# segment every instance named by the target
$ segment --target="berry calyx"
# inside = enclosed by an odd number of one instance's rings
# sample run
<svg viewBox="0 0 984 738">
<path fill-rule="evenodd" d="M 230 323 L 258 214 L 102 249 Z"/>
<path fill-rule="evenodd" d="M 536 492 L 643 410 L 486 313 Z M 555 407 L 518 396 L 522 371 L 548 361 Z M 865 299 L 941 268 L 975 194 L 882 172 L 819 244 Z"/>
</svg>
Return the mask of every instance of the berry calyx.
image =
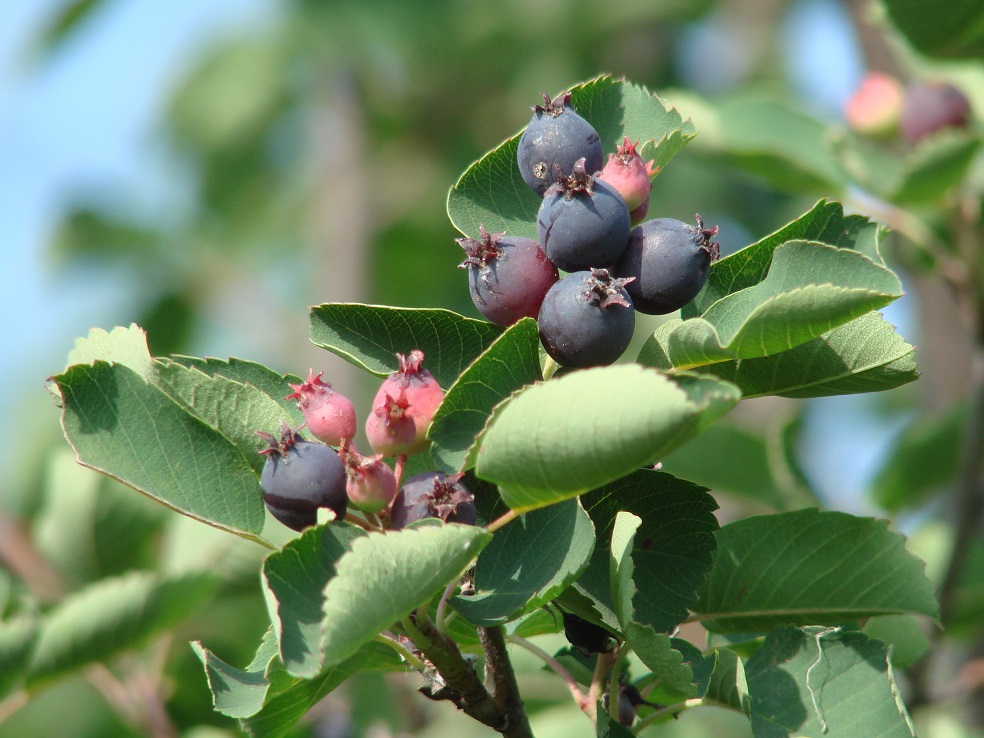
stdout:
<svg viewBox="0 0 984 738">
<path fill-rule="evenodd" d="M 415 349 L 407 356 L 397 354 L 399 369 L 384 380 L 373 401 L 372 408 L 366 423 L 366 434 L 370 445 L 376 453 L 386 456 L 397 455 L 412 455 L 426 449 L 430 442 L 426 435 L 432 419 L 444 396 L 444 391 L 430 373 L 421 366 L 424 356 L 422 351 Z"/>
<path fill-rule="evenodd" d="M 297 406 L 304 415 L 306 427 L 317 439 L 331 446 L 339 446 L 343 440 L 354 438 L 357 426 L 357 422 L 355 408 L 349 399 L 333 389 L 330 384 L 321 380 L 323 372 L 316 374 L 311 368 L 307 379 L 300 384 L 289 384 L 294 391 L 283 399 L 297 399 Z"/>
<path fill-rule="evenodd" d="M 260 485 L 265 505 L 272 515 L 286 526 L 298 531 L 317 523 L 317 508 L 329 508 L 337 519 L 343 519 L 347 511 L 346 478 L 343 464 L 336 451 L 323 444 L 305 440 L 293 429 L 282 423 L 280 438 L 257 430 L 257 435 L 267 442 L 268 446 L 258 452 L 267 457 L 261 474 Z"/>
<path fill-rule="evenodd" d="M 397 480 L 393 469 L 382 461 L 382 455 L 366 456 L 362 455 L 349 442 L 344 442 L 339 449 L 339 455 L 343 462 L 346 476 L 346 489 L 349 500 L 360 509 L 372 513 L 380 512 L 390 505 L 397 492 Z"/>
<path fill-rule="evenodd" d="M 545 294 L 558 278 L 557 268 L 550 262 L 540 244 L 528 238 L 506 236 L 503 232 L 490 233 L 480 224 L 480 239 L 460 238 L 455 240 L 466 252 L 466 258 L 458 267 L 468 269 L 470 294 L 474 304 L 481 314 L 494 323 L 509 326 L 524 317 L 536 317 Z"/>
<path fill-rule="evenodd" d="M 634 211 L 648 199 L 652 188 L 651 179 L 658 171 L 653 160 L 645 162 L 637 150 L 639 140 L 632 144 L 627 136 L 622 145 L 617 146 L 617 153 L 609 155 L 608 161 L 597 178 L 609 183 L 621 194 L 629 210 Z"/>
<path fill-rule="evenodd" d="M 427 518 L 438 518 L 445 522 L 453 522 L 474 525 L 477 521 L 477 512 L 473 494 L 461 483 L 462 473 L 451 476 L 436 471 L 419 474 L 406 481 L 400 489 L 393 501 L 390 513 L 390 528 L 398 530 L 412 523 Z"/>
</svg>

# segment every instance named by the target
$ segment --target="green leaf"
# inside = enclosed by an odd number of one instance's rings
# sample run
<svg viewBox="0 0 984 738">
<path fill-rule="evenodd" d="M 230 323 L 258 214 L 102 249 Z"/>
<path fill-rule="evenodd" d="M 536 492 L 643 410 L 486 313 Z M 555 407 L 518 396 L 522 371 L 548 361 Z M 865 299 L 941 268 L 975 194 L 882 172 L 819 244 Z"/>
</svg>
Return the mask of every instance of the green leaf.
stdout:
<svg viewBox="0 0 984 738">
<path fill-rule="evenodd" d="M 901 284 L 892 272 L 860 253 L 815 242 L 788 241 L 775 250 L 768 274 L 763 281 L 722 298 L 707 308 L 699 318 L 662 323 L 653 338 L 673 367 L 685 369 L 728 360 L 757 358 L 784 352 L 871 311 L 884 306 L 902 294 Z M 653 350 L 645 347 L 643 355 Z"/>
<path fill-rule="evenodd" d="M 313 343 L 378 376 L 388 375 L 398 369 L 397 353 L 407 355 L 416 348 L 425 353 L 424 367 L 432 373 L 442 387 L 450 387 L 458 378 L 467 365 L 488 348 L 503 331 L 502 327 L 483 321 L 471 319 L 443 309 L 397 308 L 349 303 L 330 303 L 310 308 L 310 338 Z"/>
<path fill-rule="evenodd" d="M 782 623 L 805 624 L 836 624 L 875 615 L 917 613 L 938 619 L 938 608 L 930 581 L 925 576 L 923 562 L 906 551 L 904 537 L 887 528 L 887 522 L 830 511 L 803 510 L 767 516 L 755 516 L 733 522 L 719 529 L 714 565 L 699 604 L 694 608 L 708 630 L 723 632 L 762 632 Z"/>
<path fill-rule="evenodd" d="M 743 92 L 722 101 L 707 101 L 694 95 L 676 94 L 677 102 L 693 116 L 701 133 L 693 146 L 696 152 L 724 162 L 764 180 L 770 186 L 780 191 L 796 193 L 841 192 L 846 185 L 842 171 L 830 155 L 827 126 L 817 119 L 781 101 L 757 92 Z"/>
<path fill-rule="evenodd" d="M 714 653 L 714 665 L 706 695 L 708 699 L 727 705 L 748 715 L 751 711 L 750 699 L 744 666 L 737 654 L 729 649 L 716 649 Z"/>
<path fill-rule="evenodd" d="M 962 441 L 969 414 L 966 404 L 961 403 L 943 415 L 935 417 L 920 416 L 908 424 L 898 437 L 871 483 L 871 495 L 876 504 L 886 510 L 894 512 L 923 505 L 936 493 L 947 487 L 955 479 L 963 445 Z"/>
<path fill-rule="evenodd" d="M 769 395 L 802 398 L 885 391 L 918 379 L 913 347 L 896 334 L 894 327 L 877 312 L 871 312 L 795 348 L 769 357 L 723 362 L 693 370 L 714 375 L 737 386 L 745 399 Z M 662 343 L 674 326 L 659 329 L 643 348 L 639 358 L 640 363 L 666 369 L 671 364 Z"/>
<path fill-rule="evenodd" d="M 446 395 L 433 420 L 428 433 L 433 442 L 431 455 L 435 463 L 449 475 L 469 467 L 467 459 L 469 450 L 482 430 L 495 405 L 506 398 L 513 392 L 542 378 L 539 361 L 539 341 L 536 321 L 525 318 L 509 328 L 480 356 L 464 371 L 455 383 L 448 388 Z"/>
<path fill-rule="evenodd" d="M 192 413 L 231 441 L 239 450 L 259 477 L 267 458 L 258 453 L 266 444 L 255 434 L 258 429 L 277 436 L 282 423 L 291 424 L 293 418 L 278 402 L 254 386 L 240 383 L 221 376 L 210 376 L 198 370 L 160 359 L 157 364 L 157 383 L 168 395 L 188 409 Z"/>
<path fill-rule="evenodd" d="M 60 3 L 55 6 L 55 13 L 46 23 L 36 42 L 41 51 L 46 54 L 50 54 L 63 44 L 83 25 L 94 15 L 106 5 L 105 0 L 69 0 L 69 2 Z"/>
<path fill-rule="evenodd" d="M 268 607 L 279 641 L 279 653 L 286 670 L 294 676 L 309 678 L 316 676 L 321 670 L 321 624 L 323 617 L 324 588 L 336 573 L 336 565 L 341 556 L 351 549 L 352 540 L 366 533 L 356 526 L 344 523 L 333 523 L 328 525 L 310 528 L 284 546 L 282 550 L 269 555 L 263 563 L 263 579 L 269 594 Z"/>
<path fill-rule="evenodd" d="M 91 328 L 86 338 L 75 339 L 75 347 L 68 355 L 66 369 L 78 364 L 92 364 L 98 361 L 115 363 L 126 366 L 148 381 L 152 381 L 155 374 L 154 362 L 149 352 L 146 333 L 137 324 L 131 324 L 129 328 L 117 327 L 108 332 L 99 328 Z"/>
<path fill-rule="evenodd" d="M 509 523 L 497 532 L 478 558 L 476 566 L 474 595 L 456 597 L 450 603 L 474 625 L 489 626 L 508 622 L 549 602 L 574 581 L 585 567 L 595 546 L 594 529 L 591 520 L 578 501 L 573 499 L 560 504 L 528 513 Z"/>
<path fill-rule="evenodd" d="M 664 165 L 697 134 L 690 120 L 685 122 L 675 109 L 667 108 L 663 101 L 642 87 L 605 75 L 570 89 L 573 104 L 578 113 L 596 128 L 607 152 L 613 153 L 624 137 L 642 141 L 639 152 L 647 159 L 654 159 L 658 166 Z M 448 193 L 447 211 L 453 224 L 463 235 L 476 237 L 481 223 L 490 231 L 506 231 L 509 235 L 536 238 L 536 217 L 541 201 L 522 180 L 517 163 L 519 132 L 469 167 Z"/>
<path fill-rule="evenodd" d="M 753 433 L 733 423 L 726 422 L 716 423 L 703 432 L 699 440 L 682 446 L 662 459 L 662 470 L 707 487 L 714 491 L 724 492 L 745 498 L 781 511 L 817 505 L 818 501 L 798 467 L 790 457 L 788 428 L 799 420 L 782 417 L 764 426 L 761 433 Z"/>
<path fill-rule="evenodd" d="M 492 535 L 477 527 L 458 524 L 430 523 L 384 534 L 374 533 L 352 540 L 351 549 L 336 564 L 337 574 L 326 585 L 321 645 L 326 668 L 342 663 L 383 630 L 405 617 L 443 590 L 492 539 Z"/>
<path fill-rule="evenodd" d="M 243 718 L 253 716 L 261 710 L 266 699 L 269 683 L 266 675 L 271 663 L 277 657 L 277 639 L 272 627 L 266 634 L 251 664 L 244 669 L 239 669 L 228 664 L 198 642 L 191 642 L 192 649 L 202 663 L 213 699 L 214 710 L 231 718 Z"/>
<path fill-rule="evenodd" d="M 597 719 L 596 734 L 597 738 L 633 738 L 635 734 L 628 727 L 624 726 L 608 714 L 600 702 L 597 708 Z"/>
<path fill-rule="evenodd" d="M 340 664 L 329 668 L 316 678 L 308 680 L 293 678 L 283 671 L 273 670 L 269 675 L 270 685 L 266 699 L 260 711 L 240 721 L 241 728 L 252 738 L 281 738 L 288 734 L 297 721 L 309 712 L 314 705 L 340 685 L 356 674 L 363 666 L 369 657 L 369 650 L 363 649 Z"/>
<path fill-rule="evenodd" d="M 918 617 L 910 615 L 884 615 L 870 618 L 862 629 L 865 634 L 891 646 L 890 656 L 893 667 L 897 669 L 906 669 L 920 660 L 931 650 L 932 645 Z"/>
<path fill-rule="evenodd" d="M 169 579 L 142 572 L 135 572 L 124 576 L 104 579 L 65 598 L 44 618 L 28 674 L 28 686 L 32 687 L 68 673 L 94 661 L 104 661 L 117 653 L 138 647 L 155 634 L 173 626 L 188 616 L 214 594 L 218 581 L 214 574 L 194 573 Z"/>
<path fill-rule="evenodd" d="M 582 497 L 581 502 L 594 522 L 597 533 L 596 553 L 575 586 L 578 591 L 592 600 L 601 615 L 614 610 L 610 572 L 610 544 L 616 518 L 620 511 L 627 511 L 643 521 L 633 542 L 632 565 L 635 573 L 632 579 L 636 592 L 632 599 L 635 621 L 652 626 L 657 631 L 670 631 L 686 618 L 698 598 L 698 591 L 711 566 L 715 543 L 714 534 L 718 525 L 713 513 L 718 504 L 703 488 L 661 472 L 638 470 L 632 474 Z M 602 618 L 611 628 L 620 628 L 613 615 L 612 619 Z"/>
<path fill-rule="evenodd" d="M 712 264 L 706 286 L 682 312 L 684 318 L 699 316 L 721 298 L 759 283 L 767 277 L 776 248 L 789 241 L 809 241 L 822 243 L 841 248 L 853 248 L 879 264 L 878 244 L 886 229 L 860 215 L 845 216 L 842 205 L 838 202 L 821 199 L 806 213 L 772 234 Z"/>
<path fill-rule="evenodd" d="M 633 364 L 581 370 L 525 389 L 497 407 L 478 441 L 476 475 L 499 485 L 503 499 L 513 510 L 524 511 L 547 505 L 587 492 L 655 461 L 699 431 L 703 411 L 716 415 L 739 400 L 738 392 L 725 383 L 714 384 L 714 393 L 702 385 L 695 403 L 692 385 L 685 387 L 658 373 Z"/>
<path fill-rule="evenodd" d="M 651 684 L 655 693 L 649 694 L 648 699 L 665 704 L 673 704 L 697 696 L 698 688 L 694 681 L 694 672 L 690 665 L 684 661 L 684 654 L 674 648 L 674 639 L 663 633 L 656 633 L 651 626 L 631 622 L 625 629 L 624 634 L 629 645 L 646 667 L 651 671 L 653 678 L 647 680 L 647 684 Z"/>
<path fill-rule="evenodd" d="M 819 738 L 853 738 L 876 735 L 891 738 L 914 738 L 915 732 L 904 706 L 884 645 L 857 632 L 844 632 L 836 628 L 782 626 L 771 632 L 760 650 L 750 658 L 745 667 L 751 703 L 752 728 L 756 738 L 791 738 L 795 736 L 815 736 Z"/>
<path fill-rule="evenodd" d="M 302 381 L 299 376 L 288 374 L 280 374 L 261 364 L 243 359 L 231 358 L 225 360 L 208 357 L 204 358 L 176 355 L 169 358 L 171 362 L 199 370 L 209 376 L 220 376 L 240 384 L 251 385 L 275 400 L 286 410 L 293 420 L 292 426 L 299 425 L 303 420 L 303 415 L 298 408 L 295 400 L 286 400 L 285 397 L 293 392 L 290 384 L 297 384 Z M 330 377 L 325 377 L 325 381 L 330 381 Z"/>
<path fill-rule="evenodd" d="M 621 511 L 616 514 L 611 533 L 609 570 L 612 599 L 616 616 L 623 630 L 634 620 L 635 614 L 633 599 L 636 593 L 636 588 L 633 580 L 634 568 L 631 556 L 636 533 L 643 522 L 641 518 L 629 512 Z"/>
<path fill-rule="evenodd" d="M 81 464 L 109 475 L 180 512 L 198 520 L 248 538 L 258 539 L 266 516 L 256 475 L 241 451 L 219 432 L 194 416 L 156 386 L 148 383 L 126 366 L 98 362 L 93 365 L 76 365 L 54 378 L 63 399 L 62 427 Z"/>
<path fill-rule="evenodd" d="M 932 22 L 927 22 L 926 5 L 918 0 L 884 0 L 884 5 L 893 24 L 917 50 L 929 57 L 965 59 L 984 59 L 984 8 L 975 0 L 953 0 L 933 9 Z"/>
<path fill-rule="evenodd" d="M 0 622 L 0 700 L 13 690 L 21 681 L 27 672 L 39 633 L 39 625 L 36 617 L 25 615 L 18 615 Z"/>
<path fill-rule="evenodd" d="M 931 202 L 940 199 L 964 180 L 981 145 L 981 139 L 965 132 L 950 129 L 929 137 L 920 142 L 906 162 L 900 178 L 888 196 L 891 201 L 905 204 Z"/>
</svg>

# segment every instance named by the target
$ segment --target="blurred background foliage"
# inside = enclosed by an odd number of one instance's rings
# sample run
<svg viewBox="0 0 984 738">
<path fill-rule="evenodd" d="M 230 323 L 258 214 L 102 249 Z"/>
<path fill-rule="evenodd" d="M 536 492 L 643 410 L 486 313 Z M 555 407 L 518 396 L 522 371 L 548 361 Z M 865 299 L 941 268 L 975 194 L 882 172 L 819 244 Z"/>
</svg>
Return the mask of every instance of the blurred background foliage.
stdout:
<svg viewBox="0 0 984 738">
<path fill-rule="evenodd" d="M 984 559 L 980 499 L 981 376 L 981 198 L 980 117 L 984 107 L 984 11 L 972 0 L 951 3 L 945 13 L 933 2 L 803 0 L 624 0 L 614 5 L 576 0 L 480 2 L 476 0 L 263 0 L 259 21 L 242 22 L 231 13 L 226 28 L 202 36 L 192 55 L 175 60 L 170 84 L 153 90 L 156 113 L 145 134 L 151 194 L 101 177 L 67 183 L 49 214 L 49 243 L 28 245 L 56 290 L 71 283 L 78 302 L 64 305 L 60 321 L 81 336 L 93 321 L 145 327 L 153 354 L 238 355 L 296 375 L 313 366 L 364 408 L 372 391 L 348 365 L 307 343 L 307 305 L 343 301 L 446 307 L 476 317 L 457 265 L 462 258 L 444 208 L 447 191 L 468 164 L 524 126 L 542 91 L 553 94 L 605 71 L 647 85 L 692 118 L 700 135 L 655 181 L 650 216 L 718 222 L 726 254 L 775 230 L 826 196 L 895 228 L 884 253 L 910 292 L 888 316 L 918 349 L 922 380 L 886 394 L 807 401 L 751 400 L 705 437 L 720 453 L 687 447 L 666 460 L 666 469 L 713 488 L 726 518 L 816 504 L 894 519 L 944 591 L 946 632 L 907 618 L 870 625 L 910 663 L 907 698 L 923 736 L 984 736 Z M 213 712 L 202 669 L 186 642 L 200 639 L 230 664 L 247 664 L 268 623 L 256 569 L 264 551 L 169 512 L 75 465 L 38 372 L 56 373 L 57 363 L 38 368 L 30 359 L 69 351 L 34 334 L 24 346 L 6 344 L 33 373 L 27 386 L 5 381 L 6 445 L 16 463 L 0 486 L 0 615 L 6 624 L 49 611 L 92 584 L 138 570 L 162 577 L 211 572 L 198 602 L 162 605 L 162 627 L 121 637 L 122 654 L 101 664 L 81 656 L 53 679 L 0 701 L 0 738 L 152 735 L 208 738 L 238 734 L 233 722 Z M 840 107 L 869 68 L 905 79 L 946 78 L 965 90 L 977 115 L 971 130 L 915 152 L 894 143 L 874 145 L 847 132 Z M 415 695 L 413 682 L 365 672 L 320 704 L 291 736 L 482 735 L 484 728 Z M 139 6 L 122 0 L 58 0 L 22 47 L 26 80 L 76 53 L 110 20 Z M 538 737 L 586 734 L 587 726 L 557 682 L 521 654 L 516 656 Z M 751 734 L 743 716 L 701 709 L 646 734 L 695 737 Z M 80 93 L 98 102 L 101 79 Z M 17 648 L 9 627 L 0 650 Z M 115 295 L 97 308 L 85 296 Z"/>
</svg>

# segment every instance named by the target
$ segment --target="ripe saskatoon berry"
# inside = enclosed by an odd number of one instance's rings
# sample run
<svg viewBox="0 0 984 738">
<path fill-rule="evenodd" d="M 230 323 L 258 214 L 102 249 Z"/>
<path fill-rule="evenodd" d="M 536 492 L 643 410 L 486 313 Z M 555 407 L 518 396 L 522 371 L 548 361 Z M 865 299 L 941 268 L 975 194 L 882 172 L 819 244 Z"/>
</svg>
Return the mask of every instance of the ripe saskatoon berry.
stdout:
<svg viewBox="0 0 984 738">
<path fill-rule="evenodd" d="M 971 114 L 969 101 L 961 91 L 952 85 L 942 82 L 925 82 L 911 85 L 906 93 L 901 112 L 901 128 L 904 138 L 910 143 L 915 143 L 922 139 L 947 127 L 965 128 L 968 124 Z"/>
<path fill-rule="evenodd" d="M 605 269 L 593 269 L 567 275 L 552 287 L 545 298 L 538 317 L 539 336 L 547 353 L 562 366 L 581 367 L 608 365 L 618 359 L 628 346 L 634 330 L 635 316 L 626 286 L 633 278 L 616 279 Z"/>
<path fill-rule="evenodd" d="M 462 474 L 449 476 L 437 471 L 419 474 L 406 481 L 397 494 L 393 502 L 390 513 L 390 528 L 399 530 L 414 522 L 427 518 L 439 518 L 445 522 L 452 522 L 474 525 L 477 521 L 477 511 L 474 500 L 474 496 L 460 481 Z"/>
<path fill-rule="evenodd" d="M 626 288 L 636 309 L 644 313 L 654 315 L 670 313 L 682 307 L 693 299 L 702 288 L 708 276 L 710 264 L 720 256 L 719 244 L 710 240 L 719 232 L 717 226 L 705 230 L 702 218 L 696 215 L 697 227 L 669 218 L 650 220 L 633 229 L 626 251 L 611 271 L 619 277 L 635 279 Z"/>
<path fill-rule="evenodd" d="M 348 398 L 332 389 L 330 384 L 322 381 L 323 371 L 315 375 L 312 368 L 308 377 L 303 383 L 289 385 L 295 391 L 284 399 L 297 399 L 297 405 L 304 415 L 306 428 L 319 440 L 333 446 L 339 446 L 344 439 L 354 438 L 357 423 L 354 406 Z"/>
<path fill-rule="evenodd" d="M 494 323 L 509 326 L 524 317 L 536 317 L 545 294 L 558 278 L 557 268 L 548 260 L 540 244 L 531 239 L 520 237 L 506 237 L 504 233 L 488 233 L 483 225 L 479 225 L 480 239 L 460 238 L 456 240 L 466 253 L 466 258 L 458 267 L 468 269 L 469 285 L 472 300 L 479 312 Z"/>
<path fill-rule="evenodd" d="M 612 649 L 612 636 L 606 629 L 602 627 L 571 613 L 562 612 L 565 637 L 571 644 L 575 648 L 586 654 L 595 653 L 609 653 Z"/>
<path fill-rule="evenodd" d="M 597 178 L 608 183 L 621 194 L 629 210 L 633 211 L 648 200 L 652 188 L 651 177 L 657 173 L 658 168 L 654 168 L 654 160 L 645 163 L 637 149 L 638 141 L 634 144 L 625 136 L 624 144 L 617 147 L 617 153 L 609 155 L 608 161 Z"/>
<path fill-rule="evenodd" d="M 629 211 L 622 196 L 609 184 L 587 174 L 582 160 L 575 164 L 573 174 L 560 180 L 547 191 L 539 209 L 537 219 L 537 233 L 548 257 L 558 268 L 571 272 L 597 267 L 609 266 L 619 259 L 626 247 L 631 229 Z"/>
<path fill-rule="evenodd" d="M 317 523 L 317 511 L 319 507 L 331 509 L 338 520 L 344 518 L 347 510 L 346 481 L 344 465 L 336 452 L 328 446 L 302 439 L 296 431 L 283 424 L 280 439 L 260 431 L 256 433 L 270 445 L 259 452 L 267 457 L 261 475 L 260 484 L 264 502 L 272 515 L 285 525 L 297 531 Z"/>
<path fill-rule="evenodd" d="M 363 456 L 349 442 L 344 442 L 339 449 L 339 455 L 344 464 L 346 477 L 346 489 L 349 500 L 362 510 L 374 513 L 382 511 L 391 503 L 397 493 L 397 481 L 394 471 L 382 461 L 382 455 Z"/>
<path fill-rule="evenodd" d="M 421 369 L 424 353 L 415 349 L 407 357 L 397 353 L 399 369 L 384 380 L 375 397 L 366 424 L 366 435 L 371 446 L 376 453 L 386 456 L 401 454 L 412 455 L 425 449 L 429 443 L 426 434 L 432 419 L 444 396 L 444 392 L 429 371 Z"/>
<path fill-rule="evenodd" d="M 845 104 L 844 109 L 845 119 L 851 128 L 861 134 L 878 137 L 894 134 L 898 129 L 904 94 L 901 84 L 892 76 L 879 72 L 871 72 L 866 75 L 861 84 Z"/>
<path fill-rule="evenodd" d="M 575 112 L 571 105 L 569 93 L 564 93 L 552 100 L 544 93 L 544 104 L 532 107 L 534 115 L 521 137 L 518 146 L 517 158 L 520 171 L 525 183 L 541 197 L 554 181 L 558 170 L 562 176 L 571 175 L 575 162 L 582 158 L 586 160 L 585 166 L 589 173 L 601 170 L 603 162 L 603 149 L 599 135 L 587 121 Z"/>
<path fill-rule="evenodd" d="M 618 712 L 619 722 L 626 726 L 631 726 L 635 720 L 637 708 L 641 705 L 646 705 L 655 709 L 662 709 L 665 705 L 648 701 L 643 698 L 638 688 L 626 680 L 624 674 L 620 676 L 620 684 L 618 692 Z M 678 717 L 674 713 L 674 718 Z"/>
</svg>

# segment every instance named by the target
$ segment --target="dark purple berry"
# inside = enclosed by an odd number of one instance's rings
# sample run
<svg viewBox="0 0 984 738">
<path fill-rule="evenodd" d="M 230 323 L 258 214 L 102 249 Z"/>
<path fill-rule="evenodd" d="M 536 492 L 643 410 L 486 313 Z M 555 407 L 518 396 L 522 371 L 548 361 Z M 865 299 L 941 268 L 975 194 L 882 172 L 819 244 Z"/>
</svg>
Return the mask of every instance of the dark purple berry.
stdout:
<svg viewBox="0 0 984 738">
<path fill-rule="evenodd" d="M 636 309 L 646 314 L 657 315 L 673 312 L 687 304 L 698 294 L 708 277 L 710 264 L 720 256 L 720 246 L 711 240 L 718 232 L 717 226 L 705 229 L 702 219 L 698 214 L 695 227 L 674 219 L 664 218 L 647 221 L 633 229 L 626 251 L 611 271 L 619 277 L 635 279 L 625 287 Z"/>
<path fill-rule="evenodd" d="M 593 269 L 567 275 L 551 288 L 544 300 L 538 319 L 539 335 L 546 352 L 561 365 L 571 367 L 601 366 L 611 364 L 619 358 L 628 346 L 634 330 L 635 314 L 625 285 L 632 279 L 615 279 L 605 269 Z"/>
<path fill-rule="evenodd" d="M 506 237 L 504 233 L 490 233 L 480 224 L 480 239 L 460 238 L 456 240 L 466 252 L 466 259 L 458 266 L 468 269 L 469 285 L 472 300 L 479 312 L 494 323 L 509 326 L 524 317 L 536 317 L 545 294 L 558 278 L 557 268 L 548 260 L 540 244 L 526 237 Z"/>
<path fill-rule="evenodd" d="M 927 136 L 949 127 L 964 128 L 969 124 L 971 111 L 969 101 L 961 91 L 952 85 L 942 82 L 925 82 L 913 84 L 906 92 L 902 107 L 900 125 L 904 138 L 910 143 L 915 143 Z"/>
<path fill-rule="evenodd" d="M 256 431 L 270 445 L 259 452 L 267 457 L 261 476 L 260 483 L 264 502 L 272 515 L 285 525 L 297 531 L 317 523 L 317 508 L 328 508 L 334 512 L 336 519 L 343 519 L 347 510 L 346 479 L 344 464 L 334 450 L 323 444 L 304 440 L 286 425 L 282 425 L 280 440 L 264 432 Z"/>
<path fill-rule="evenodd" d="M 541 197 L 556 180 L 557 172 L 562 176 L 570 175 L 576 162 L 580 159 L 585 159 L 585 167 L 590 174 L 599 171 L 603 164 L 603 150 L 600 138 L 595 129 L 572 108 L 569 93 L 564 93 L 552 100 L 544 93 L 544 104 L 533 106 L 534 115 L 521 137 L 518 145 L 517 160 L 522 177 L 528 186 Z"/>
<path fill-rule="evenodd" d="M 571 613 L 562 612 L 565 636 L 572 646 L 586 654 L 595 653 L 609 653 L 612 649 L 612 637 L 608 630 L 602 627 Z"/>
<path fill-rule="evenodd" d="M 631 228 L 629 211 L 623 198 L 612 185 L 587 174 L 582 161 L 574 166 L 574 173 L 558 181 L 545 195 L 537 215 L 537 232 L 548 258 L 560 269 L 571 272 L 597 267 L 608 267 L 620 258 L 627 245 Z"/>
<path fill-rule="evenodd" d="M 412 477 L 403 484 L 393 501 L 390 512 L 390 528 L 398 530 L 412 523 L 427 518 L 438 518 L 446 522 L 453 522 L 474 525 L 477 521 L 477 512 L 473 494 L 460 483 L 461 474 L 449 476 L 437 471 L 423 473 Z"/>
</svg>

